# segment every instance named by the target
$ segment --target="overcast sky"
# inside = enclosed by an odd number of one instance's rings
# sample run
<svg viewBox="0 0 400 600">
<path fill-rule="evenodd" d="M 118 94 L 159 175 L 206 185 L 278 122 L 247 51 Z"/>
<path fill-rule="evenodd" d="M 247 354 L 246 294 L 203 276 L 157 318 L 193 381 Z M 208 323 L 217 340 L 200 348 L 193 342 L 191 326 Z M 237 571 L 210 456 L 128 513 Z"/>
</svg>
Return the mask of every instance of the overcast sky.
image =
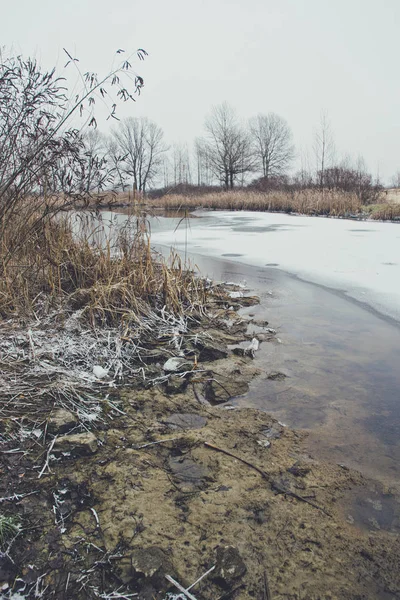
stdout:
<svg viewBox="0 0 400 600">
<path fill-rule="evenodd" d="M 131 51 L 143 46 L 150 54 L 146 62 L 137 64 L 137 70 L 145 79 L 145 88 L 137 103 L 124 108 L 123 115 L 145 115 L 157 122 L 164 130 L 168 142 L 189 142 L 202 133 L 205 116 L 212 106 L 227 100 L 243 118 L 273 111 L 286 118 L 292 129 L 297 150 L 308 148 L 311 156 L 312 141 L 322 110 L 330 117 L 338 155 L 364 156 L 370 169 L 388 181 L 400 167 L 400 0 L 144 0 L 140 3 L 136 0 L 19 0 L 13 3 L 0 0 L 3 9 L 0 24 L 0 43 L 26 55 L 35 55 L 45 67 L 64 64 L 63 45 L 80 58 L 82 69 L 104 73 L 110 65 L 118 47 Z"/>
</svg>

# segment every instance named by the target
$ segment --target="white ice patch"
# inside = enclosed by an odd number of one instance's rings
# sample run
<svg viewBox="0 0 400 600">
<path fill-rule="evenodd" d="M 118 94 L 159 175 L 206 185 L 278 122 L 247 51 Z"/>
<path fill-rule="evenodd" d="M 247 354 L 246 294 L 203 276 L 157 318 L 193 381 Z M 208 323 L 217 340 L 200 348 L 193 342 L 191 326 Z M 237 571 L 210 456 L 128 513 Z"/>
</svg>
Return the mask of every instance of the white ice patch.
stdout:
<svg viewBox="0 0 400 600">
<path fill-rule="evenodd" d="M 93 375 L 98 379 L 102 379 L 108 376 L 109 371 L 105 369 L 99 365 L 94 365 L 93 368 Z"/>
<path fill-rule="evenodd" d="M 163 370 L 166 372 L 174 372 L 178 371 L 181 367 L 183 363 L 182 359 L 178 357 L 172 357 L 165 362 L 163 366 Z"/>
<path fill-rule="evenodd" d="M 259 340 L 258 342 L 257 338 L 253 338 L 250 344 L 247 346 L 246 351 L 248 353 L 253 353 L 259 349 Z"/>
</svg>

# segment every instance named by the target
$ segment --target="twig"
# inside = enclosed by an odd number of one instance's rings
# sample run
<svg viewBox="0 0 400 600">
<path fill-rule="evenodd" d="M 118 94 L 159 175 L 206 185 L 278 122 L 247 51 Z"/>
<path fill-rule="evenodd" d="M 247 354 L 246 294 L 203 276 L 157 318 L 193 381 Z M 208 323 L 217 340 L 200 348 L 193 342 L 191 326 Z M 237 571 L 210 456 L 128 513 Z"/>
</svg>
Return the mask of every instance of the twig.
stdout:
<svg viewBox="0 0 400 600">
<path fill-rule="evenodd" d="M 193 386 L 192 384 L 194 394 L 196 399 L 201 405 L 205 405 L 209 406 L 211 405 L 209 401 L 202 395 L 199 393 L 194 383 Z"/>
<path fill-rule="evenodd" d="M 264 592 L 264 600 L 272 600 L 271 592 L 270 592 L 267 575 L 266 571 L 264 570 L 263 576 Z"/>
<path fill-rule="evenodd" d="M 45 471 L 49 466 L 49 462 L 50 454 L 53 448 L 58 436 L 56 435 L 52 441 L 48 450 L 46 460 L 44 465 L 38 476 L 39 480 Z"/>
<path fill-rule="evenodd" d="M 100 524 L 98 515 L 94 508 L 90 508 L 91 511 L 94 516 L 95 520 L 96 520 L 96 524 L 97 528 L 100 528 Z"/>
<path fill-rule="evenodd" d="M 271 477 L 267 473 L 260 468 L 246 460 L 228 451 L 207 442 L 204 442 L 204 445 L 209 448 L 227 455 L 241 462 L 251 468 L 255 470 L 265 479 L 269 481 Z"/>
<path fill-rule="evenodd" d="M 134 446 L 135 449 L 141 449 L 154 445 L 163 443 L 177 440 L 178 438 L 174 437 L 176 438 L 171 438 L 148 443 L 145 444 L 140 446 Z"/>
<path fill-rule="evenodd" d="M 190 600 L 197 600 L 195 596 L 194 596 L 186 589 L 182 586 L 175 580 L 169 575 L 165 575 L 166 579 L 171 583 Z"/>
<path fill-rule="evenodd" d="M 273 488 L 276 492 L 281 493 L 294 498 L 307 504 L 319 510 L 325 514 L 330 517 L 332 517 L 332 515 L 322 507 L 304 497 L 297 494 L 297 493 L 282 487 L 275 483 L 273 483 Z"/>
<path fill-rule="evenodd" d="M 262 477 L 268 481 L 270 481 L 270 476 L 264 471 L 260 468 L 246 460 L 230 452 L 207 442 L 203 442 L 205 446 L 216 451 L 223 453 L 241 462 L 251 468 L 257 471 Z M 327 516 L 332 517 L 332 515 L 323 508 L 309 500 L 288 489 L 282 488 L 278 484 L 273 483 L 273 487 L 278 493 L 282 493 L 286 495 L 290 496 L 300 501 L 304 502 L 326 514 Z"/>
<path fill-rule="evenodd" d="M 189 590 L 190 590 L 202 580 L 213 571 L 216 567 L 216 565 L 215 565 L 212 567 L 200 577 L 190 586 L 186 589 Z"/>
<path fill-rule="evenodd" d="M 38 490 L 36 491 L 35 491 L 23 494 L 15 494 L 11 496 L 7 497 L 4 497 L 0 498 L 0 503 L 11 501 L 19 501 L 24 498 L 31 495 L 39 493 L 39 490 Z"/>
</svg>

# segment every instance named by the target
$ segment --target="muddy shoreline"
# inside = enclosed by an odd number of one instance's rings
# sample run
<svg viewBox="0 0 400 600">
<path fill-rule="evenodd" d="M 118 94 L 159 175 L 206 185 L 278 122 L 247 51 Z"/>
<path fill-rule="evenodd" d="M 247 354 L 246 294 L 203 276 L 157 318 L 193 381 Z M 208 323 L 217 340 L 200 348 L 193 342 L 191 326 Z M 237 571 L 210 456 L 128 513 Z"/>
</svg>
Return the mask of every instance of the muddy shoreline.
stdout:
<svg viewBox="0 0 400 600">
<path fill-rule="evenodd" d="M 186 590 L 205 573 L 209 573 L 189 592 L 198 600 L 230 598 L 340 599 L 369 598 L 388 600 L 400 597 L 400 503 L 394 491 L 346 467 L 325 462 L 304 452 L 304 433 L 291 430 L 262 411 L 232 407 L 230 401 L 246 391 L 250 382 L 260 374 L 252 357 L 255 337 L 262 344 L 276 344 L 276 336 L 266 322 L 256 322 L 258 333 L 248 334 L 248 322 L 238 315 L 237 308 L 257 301 L 240 293 L 216 305 L 213 319 L 195 323 L 186 337 L 186 359 L 179 361 L 179 351 L 166 379 L 150 387 L 139 381 L 107 390 L 111 402 L 103 405 L 104 420 L 89 427 L 80 427 L 73 412 L 51 407 L 43 422 L 47 445 L 42 438 L 19 440 L 19 446 L 2 443 L 1 513 L 18 520 L 21 529 L 7 552 L 3 545 L 0 563 L 0 587 L 3 598 L 179 598 L 177 583 Z M 144 367 L 155 376 L 172 356 L 161 348 L 153 348 Z M 2 442 L 15 425 L 12 419 L 1 420 Z M 267 374 L 272 382 L 283 375 L 273 371 Z"/>
</svg>

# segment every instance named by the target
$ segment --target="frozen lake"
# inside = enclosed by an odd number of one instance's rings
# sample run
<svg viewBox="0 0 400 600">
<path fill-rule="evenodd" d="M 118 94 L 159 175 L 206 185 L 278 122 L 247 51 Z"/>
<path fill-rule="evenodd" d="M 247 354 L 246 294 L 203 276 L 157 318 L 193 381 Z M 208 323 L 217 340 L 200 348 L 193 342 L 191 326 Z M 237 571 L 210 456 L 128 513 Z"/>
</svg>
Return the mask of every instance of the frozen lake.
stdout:
<svg viewBox="0 0 400 600">
<path fill-rule="evenodd" d="M 189 220 L 189 231 L 183 221 L 175 232 L 168 223 L 169 219 L 161 219 L 155 224 L 152 238 L 153 242 L 173 246 L 183 251 L 187 247 L 189 252 L 220 258 L 228 258 L 235 262 L 259 267 L 270 266 L 298 276 L 302 279 L 338 290 L 359 301 L 365 303 L 379 312 L 400 321 L 400 224 L 344 220 L 312 217 L 291 216 L 286 214 L 218 211 L 214 212 L 201 212 L 201 218 Z"/>
</svg>

